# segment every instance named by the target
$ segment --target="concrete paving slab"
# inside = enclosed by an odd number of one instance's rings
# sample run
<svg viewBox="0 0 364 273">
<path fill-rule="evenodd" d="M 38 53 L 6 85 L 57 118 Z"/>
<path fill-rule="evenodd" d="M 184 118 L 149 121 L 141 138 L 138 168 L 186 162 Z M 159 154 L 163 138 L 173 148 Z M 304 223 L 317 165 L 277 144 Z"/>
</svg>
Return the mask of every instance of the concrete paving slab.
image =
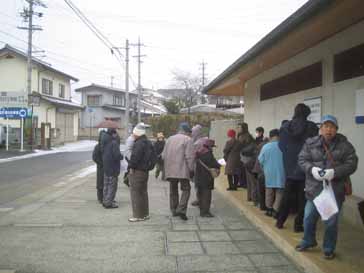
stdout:
<svg viewBox="0 0 364 273">
<path fill-rule="evenodd" d="M 229 235 L 226 231 L 199 231 L 199 235 L 201 239 L 201 241 L 231 241 L 231 239 Z"/>
<path fill-rule="evenodd" d="M 259 267 L 259 272 L 262 273 L 301 273 L 295 267 L 289 266 L 277 266 L 275 267 Z"/>
<path fill-rule="evenodd" d="M 199 225 L 199 229 L 202 230 L 224 230 L 227 228 L 222 224 L 208 224 L 200 223 Z"/>
<path fill-rule="evenodd" d="M 234 243 L 240 251 L 240 252 L 245 254 L 254 253 L 267 253 L 278 252 L 278 250 L 272 243 L 268 242 L 265 240 L 255 240 L 253 241 L 234 241 Z"/>
<path fill-rule="evenodd" d="M 249 254 L 248 256 L 251 261 L 258 267 L 270 266 L 289 265 L 290 263 L 288 259 L 282 255 L 280 254 Z"/>
<path fill-rule="evenodd" d="M 181 232 L 175 231 L 177 232 L 167 232 L 167 242 L 194 242 L 199 241 L 199 239 L 196 232 L 192 231 L 185 231 Z"/>
<path fill-rule="evenodd" d="M 202 243 L 208 255 L 218 255 L 235 254 L 239 254 L 240 252 L 238 248 L 231 242 L 204 242 Z"/>
<path fill-rule="evenodd" d="M 236 230 L 238 231 L 232 230 L 234 231 L 229 231 L 229 233 L 233 239 L 234 240 L 238 241 L 243 240 L 260 240 L 265 238 L 258 232 L 253 230 Z"/>
<path fill-rule="evenodd" d="M 204 272 L 208 271 L 219 272 L 233 271 L 244 270 L 248 269 L 249 270 L 254 270 L 254 266 L 247 256 L 243 255 L 223 255 L 219 256 L 187 256 L 177 257 L 178 266 L 179 272 L 196 272 L 200 271 Z"/>
<path fill-rule="evenodd" d="M 202 247 L 200 242 L 176 242 L 174 243 L 168 243 L 167 247 L 168 251 L 168 255 L 180 256 L 189 255 L 200 255 L 204 254 Z"/>
</svg>

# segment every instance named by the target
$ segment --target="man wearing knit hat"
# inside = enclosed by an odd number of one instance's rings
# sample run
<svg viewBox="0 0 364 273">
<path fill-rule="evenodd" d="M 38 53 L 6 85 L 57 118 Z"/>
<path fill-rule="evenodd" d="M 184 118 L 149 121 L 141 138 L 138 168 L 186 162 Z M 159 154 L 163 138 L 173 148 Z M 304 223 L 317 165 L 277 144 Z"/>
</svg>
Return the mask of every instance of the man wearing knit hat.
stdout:
<svg viewBox="0 0 364 273">
<path fill-rule="evenodd" d="M 129 162 L 129 167 L 130 169 L 129 178 L 131 199 L 133 216 L 128 220 L 131 222 L 135 222 L 147 220 L 149 219 L 149 206 L 147 186 L 148 178 L 148 174 L 151 169 L 153 169 L 156 161 L 156 154 L 154 148 L 152 144 L 147 138 L 145 134 L 146 132 L 146 125 L 143 123 L 138 123 L 133 130 L 133 133 L 135 140 L 132 150 L 131 156 Z"/>
<path fill-rule="evenodd" d="M 178 133 L 168 138 L 165 145 L 162 155 L 164 161 L 165 175 L 166 179 L 170 182 L 170 208 L 173 216 L 178 216 L 184 220 L 188 220 L 186 215 L 188 202 L 190 195 L 191 188 L 190 183 L 191 175 L 194 169 L 194 154 L 193 143 L 190 136 L 191 132 L 191 128 L 187 122 L 183 122 L 179 125 L 179 129 Z M 181 199 L 179 200 L 178 185 L 179 183 L 182 192 Z"/>
</svg>

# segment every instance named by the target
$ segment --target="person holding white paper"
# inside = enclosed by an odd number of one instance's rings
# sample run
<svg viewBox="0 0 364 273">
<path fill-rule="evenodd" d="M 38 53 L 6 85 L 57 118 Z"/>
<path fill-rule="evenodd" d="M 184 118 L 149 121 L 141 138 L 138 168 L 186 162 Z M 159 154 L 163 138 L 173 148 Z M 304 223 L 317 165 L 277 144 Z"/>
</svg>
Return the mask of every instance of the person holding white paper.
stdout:
<svg viewBox="0 0 364 273">
<path fill-rule="evenodd" d="M 351 174 L 353 174 L 357 168 L 358 162 L 358 158 L 354 148 L 344 135 L 337 133 L 338 127 L 337 119 L 331 115 L 326 115 L 322 117 L 322 123 L 320 129 L 320 135 L 306 140 L 298 159 L 299 166 L 304 170 L 306 175 L 305 186 L 305 191 L 307 200 L 304 215 L 304 236 L 301 242 L 296 248 L 297 251 L 304 251 L 317 245 L 316 236 L 316 228 L 317 222 L 320 216 L 314 201 L 321 193 L 325 187 L 327 189 L 326 184 L 331 186 L 334 193 L 335 200 L 339 211 L 333 215 L 328 219 L 323 221 L 325 226 L 323 244 L 324 258 L 332 260 L 335 256 L 335 251 L 338 232 L 338 219 L 341 207 L 345 199 L 345 184 Z M 328 194 L 327 200 L 328 204 L 334 199 L 332 195 Z M 321 214 L 322 218 L 326 219 L 325 214 Z"/>
</svg>

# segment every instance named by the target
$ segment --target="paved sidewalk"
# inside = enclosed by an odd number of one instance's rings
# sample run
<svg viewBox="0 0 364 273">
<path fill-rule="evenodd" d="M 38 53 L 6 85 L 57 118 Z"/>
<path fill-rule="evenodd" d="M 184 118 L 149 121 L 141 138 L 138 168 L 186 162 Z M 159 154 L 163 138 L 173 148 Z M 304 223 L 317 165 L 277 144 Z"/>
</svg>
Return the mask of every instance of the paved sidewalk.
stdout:
<svg viewBox="0 0 364 273">
<path fill-rule="evenodd" d="M 187 272 L 286 273 L 297 273 L 301 272 L 260 232 L 235 208 L 230 205 L 219 193 L 215 192 L 212 211 L 216 216 L 215 218 L 201 218 L 197 209 L 189 207 L 188 212 L 189 220 L 184 222 L 178 218 L 171 218 L 168 206 L 168 183 L 156 180 L 150 176 L 149 192 L 151 219 L 145 222 L 131 223 L 127 220 L 131 212 L 128 189 L 120 182 L 117 198 L 121 207 L 113 210 L 105 210 L 95 200 L 95 173 L 84 178 L 58 184 L 54 191 L 23 207 L 9 212 L 0 212 L 0 270 L 8 270 L 12 272 L 70 273 L 133 272 L 137 273 L 148 272 L 173 272 L 178 273 Z"/>
</svg>

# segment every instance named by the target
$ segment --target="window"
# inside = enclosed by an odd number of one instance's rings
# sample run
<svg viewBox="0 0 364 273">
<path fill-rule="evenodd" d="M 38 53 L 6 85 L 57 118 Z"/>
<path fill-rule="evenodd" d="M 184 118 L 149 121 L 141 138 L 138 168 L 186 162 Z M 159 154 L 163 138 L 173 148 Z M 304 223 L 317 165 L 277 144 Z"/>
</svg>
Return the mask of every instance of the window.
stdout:
<svg viewBox="0 0 364 273">
<path fill-rule="evenodd" d="M 87 105 L 90 106 L 97 106 L 101 105 L 101 96 L 99 95 L 89 95 L 91 96 L 87 96 Z"/>
<path fill-rule="evenodd" d="M 116 95 L 114 95 L 113 98 L 113 105 L 124 106 L 125 106 L 125 100 L 124 96 Z"/>
<path fill-rule="evenodd" d="M 61 98 L 65 98 L 65 85 L 61 84 L 59 84 L 59 97 Z"/>
<path fill-rule="evenodd" d="M 44 94 L 53 95 L 53 82 L 47 79 L 42 79 L 42 93 Z"/>
<path fill-rule="evenodd" d="M 351 48 L 338 54 L 334 55 L 334 82 L 337 82 L 357 77 L 364 76 L 364 44 Z"/>
<path fill-rule="evenodd" d="M 318 62 L 300 69 L 276 79 L 265 83 L 260 87 L 260 99 L 261 101 L 302 91 L 322 86 L 322 62 Z"/>
</svg>

